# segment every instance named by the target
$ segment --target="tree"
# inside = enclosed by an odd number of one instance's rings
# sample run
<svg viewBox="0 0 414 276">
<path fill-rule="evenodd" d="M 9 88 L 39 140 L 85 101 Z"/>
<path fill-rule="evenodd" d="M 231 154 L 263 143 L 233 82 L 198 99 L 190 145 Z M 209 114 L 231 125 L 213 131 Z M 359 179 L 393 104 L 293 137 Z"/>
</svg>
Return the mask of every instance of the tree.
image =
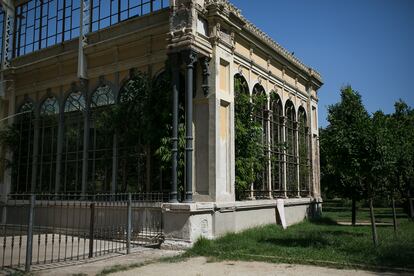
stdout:
<svg viewBox="0 0 414 276">
<path fill-rule="evenodd" d="M 322 170 L 325 175 L 330 175 L 333 179 L 337 180 L 334 187 L 336 194 L 352 200 L 352 224 L 356 225 L 356 202 L 362 198 L 366 193 L 366 189 L 364 182 L 367 178 L 367 171 L 369 171 L 368 149 L 367 146 L 370 133 L 370 117 L 363 104 L 359 93 L 355 91 L 349 86 L 341 89 L 341 101 L 334 105 L 329 106 L 328 111 L 328 119 L 329 125 L 321 134 L 321 153 L 323 162 L 325 162 L 325 168 Z"/>
<path fill-rule="evenodd" d="M 410 200 L 411 197 L 414 190 L 414 110 L 401 100 L 395 103 L 395 112 L 391 115 L 390 122 L 390 128 L 393 135 L 394 149 L 396 156 L 394 188 L 396 193 L 406 198 L 409 206 L 410 217 L 414 217 L 414 209 Z"/>
<path fill-rule="evenodd" d="M 396 184 L 395 179 L 397 154 L 396 156 L 394 137 L 392 130 L 391 118 L 389 115 L 385 115 L 382 111 L 378 111 L 373 114 L 372 121 L 371 144 L 370 153 L 371 175 L 369 183 L 369 190 L 372 198 L 376 196 L 386 196 L 391 198 L 392 203 L 394 228 L 395 232 L 397 227 L 396 221 L 395 208 Z"/>
</svg>

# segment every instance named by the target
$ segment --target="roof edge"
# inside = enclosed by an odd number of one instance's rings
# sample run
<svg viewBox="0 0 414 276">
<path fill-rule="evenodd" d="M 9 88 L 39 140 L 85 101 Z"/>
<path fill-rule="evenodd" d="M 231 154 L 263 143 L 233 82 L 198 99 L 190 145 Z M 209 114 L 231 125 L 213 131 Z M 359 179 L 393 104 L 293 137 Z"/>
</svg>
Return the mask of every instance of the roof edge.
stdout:
<svg viewBox="0 0 414 276">
<path fill-rule="evenodd" d="M 316 70 L 309 66 L 305 64 L 286 49 L 278 43 L 267 34 L 243 16 L 241 10 L 227 0 L 205 0 L 206 6 L 213 5 L 224 8 L 228 9 L 229 12 L 233 14 L 244 23 L 244 28 L 270 47 L 287 60 L 305 72 L 309 73 L 309 76 L 314 78 L 321 83 L 323 83 L 322 77 L 320 73 Z"/>
</svg>

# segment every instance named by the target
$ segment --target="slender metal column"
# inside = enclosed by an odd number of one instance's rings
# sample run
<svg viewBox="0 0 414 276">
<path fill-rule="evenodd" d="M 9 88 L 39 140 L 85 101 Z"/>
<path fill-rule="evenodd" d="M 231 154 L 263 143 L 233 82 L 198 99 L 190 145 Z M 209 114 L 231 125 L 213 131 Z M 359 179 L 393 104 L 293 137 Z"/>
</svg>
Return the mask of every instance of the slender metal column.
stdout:
<svg viewBox="0 0 414 276">
<path fill-rule="evenodd" d="M 90 122 L 90 107 L 89 100 L 88 96 L 86 92 L 84 92 L 84 95 L 86 103 L 84 113 L 84 127 L 83 148 L 83 153 L 82 174 L 82 195 L 86 194 L 87 190 L 88 165 L 89 150 Z"/>
<path fill-rule="evenodd" d="M 266 156 L 267 160 L 266 165 L 267 175 L 266 173 L 267 181 L 267 187 L 264 188 L 266 188 L 268 192 L 266 196 L 270 199 L 273 198 L 272 187 L 272 171 L 271 150 L 271 138 L 270 134 L 271 130 L 270 117 L 272 116 L 272 112 L 270 106 L 271 104 L 269 99 L 266 104 L 267 104 L 267 109 L 265 113 L 266 133 Z"/>
<path fill-rule="evenodd" d="M 114 194 L 116 193 L 117 185 L 117 178 L 118 160 L 118 136 L 116 132 L 113 136 L 113 147 L 112 166 L 112 178 L 111 193 Z"/>
<path fill-rule="evenodd" d="M 309 83 L 307 86 L 308 101 L 307 104 L 307 111 L 308 117 L 307 115 L 308 121 L 307 119 L 308 134 L 307 132 L 309 159 L 309 170 L 308 174 L 309 178 L 309 195 L 310 197 L 314 196 L 314 166 L 313 162 L 314 156 L 314 147 L 312 133 L 313 120 L 316 120 L 316 118 L 313 118 L 311 101 L 312 103 L 311 91 L 311 87 L 312 87 Z"/>
<path fill-rule="evenodd" d="M 171 54 L 170 56 L 172 71 L 172 83 L 173 101 L 172 112 L 173 116 L 172 121 L 173 126 L 172 133 L 172 177 L 170 197 L 170 203 L 178 203 L 177 196 L 177 191 L 178 175 L 177 171 L 178 165 L 178 127 L 179 95 L 179 59 L 180 59 L 178 54 Z"/>
<path fill-rule="evenodd" d="M 55 186 L 55 194 L 58 194 L 60 191 L 61 178 L 62 164 L 63 147 L 64 133 L 64 106 L 62 103 L 61 106 L 59 116 L 58 128 L 57 147 L 56 163 Z"/>
<path fill-rule="evenodd" d="M 294 134 L 295 141 L 295 145 L 296 150 L 295 152 L 296 168 L 296 172 L 297 190 L 297 197 L 299 198 L 301 197 L 300 192 L 300 172 L 299 147 L 299 123 L 300 122 L 296 121 L 294 123 L 294 130 L 295 136 Z"/>
<path fill-rule="evenodd" d="M 283 172 L 282 183 L 284 191 L 284 198 L 287 198 L 287 164 L 286 147 L 284 146 L 282 150 L 283 159 L 282 163 L 283 168 Z M 286 118 L 287 117 L 283 116 L 279 119 L 281 120 L 282 130 L 282 141 L 285 146 L 287 142 L 286 139 Z"/>
<path fill-rule="evenodd" d="M 34 128 L 33 145 L 32 162 L 31 183 L 31 193 L 35 193 L 36 188 L 37 176 L 38 165 L 39 149 L 39 117 L 37 113 L 34 122 Z"/>
<path fill-rule="evenodd" d="M 307 169 L 306 167 L 307 173 L 308 189 L 309 189 L 308 193 L 308 197 L 311 198 L 313 193 L 312 190 L 313 189 L 312 186 L 313 180 L 312 182 L 313 177 L 312 174 L 313 174 L 311 157 L 312 155 L 311 148 L 312 150 L 311 143 L 310 128 L 307 126 L 305 129 L 305 133 L 307 148 L 307 159 L 306 163 Z"/>
<path fill-rule="evenodd" d="M 25 271 L 26 273 L 30 271 L 31 266 L 32 262 L 33 242 L 33 238 L 34 218 L 36 196 L 33 194 L 31 194 L 30 199 L 30 206 L 28 220 L 27 240 L 26 245 L 26 252 L 25 267 Z"/>
<path fill-rule="evenodd" d="M 185 200 L 188 203 L 193 202 L 193 194 L 192 190 L 193 182 L 193 162 L 192 158 L 193 150 L 193 128 L 192 124 L 193 114 L 193 91 L 194 85 L 193 81 L 194 65 L 197 60 L 197 53 L 191 50 L 185 53 L 186 73 L 186 87 L 185 104 L 186 116 L 185 121 L 186 127 L 186 131 L 185 166 L 186 191 Z"/>
</svg>

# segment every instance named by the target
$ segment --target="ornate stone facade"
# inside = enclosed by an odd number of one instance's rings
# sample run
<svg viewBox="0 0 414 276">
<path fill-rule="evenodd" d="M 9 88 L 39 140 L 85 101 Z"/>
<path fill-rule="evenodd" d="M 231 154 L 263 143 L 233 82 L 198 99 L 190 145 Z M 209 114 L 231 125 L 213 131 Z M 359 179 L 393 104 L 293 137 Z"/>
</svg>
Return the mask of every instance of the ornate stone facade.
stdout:
<svg viewBox="0 0 414 276">
<path fill-rule="evenodd" d="M 186 132 L 186 203 L 177 203 L 177 181 L 172 178 L 172 187 L 161 187 L 172 192 L 172 203 L 165 205 L 167 239 L 192 242 L 200 235 L 214 237 L 229 231 L 238 231 L 257 224 L 275 222 L 276 212 L 276 198 L 284 198 L 288 224 L 295 223 L 308 215 L 311 207 L 320 203 L 318 121 L 318 90 L 322 85 L 322 78 L 317 71 L 307 66 L 244 17 L 241 11 L 227 0 L 170 0 L 168 6 L 141 16 L 133 17 L 92 32 L 90 13 L 91 0 L 82 0 L 80 20 L 80 36 L 25 55 L 10 55 L 11 25 L 7 24 L 1 74 L 2 99 L 0 116 L 5 119 L 0 122 L 12 124 L 19 109 L 26 102 L 33 103 L 35 113 L 39 115 L 41 103 L 52 96 L 57 99 L 62 115 L 69 94 L 77 90 L 82 91 L 87 103 L 93 92 L 104 83 L 112 89 L 116 98 L 123 85 L 130 79 L 131 71 L 138 70 L 154 76 L 163 71 L 167 59 L 173 64 L 173 96 L 178 99 L 178 94 L 185 90 Z M 267 161 L 259 193 L 250 195 L 257 201 L 236 202 L 235 139 L 235 104 L 237 100 L 235 86 L 235 78 L 244 80 L 250 96 L 260 90 L 268 98 L 263 115 L 263 128 L 268 130 L 263 134 L 267 155 L 278 154 L 278 166 Z M 286 142 L 292 136 L 292 152 L 272 150 L 272 143 L 277 129 L 279 142 Z M 80 180 L 85 185 L 88 175 L 88 137 L 84 136 L 82 176 Z M 4 201 L 11 188 L 11 171 L 6 171 L 1 180 L 1 191 Z M 302 159 L 298 143 L 300 132 L 307 143 L 308 156 Z M 26 1 L 1 2 L 11 19 L 14 15 L 13 7 Z M 116 185 L 117 170 L 113 168 L 112 185 Z M 179 116 L 175 100 L 172 114 Z M 118 167 L 115 147 L 113 167 Z M 3 148 L 2 157 L 12 154 Z M 185 89 L 180 87 L 180 79 L 184 79 Z M 173 158 L 173 168 L 177 168 L 177 159 Z M 32 182 L 37 179 L 37 175 L 31 175 Z M 85 116 L 85 128 L 90 120 Z M 297 123 L 304 115 L 307 119 Z M 173 154 L 178 149 L 173 145 Z M 173 142 L 179 138 L 173 135 Z M 256 218 L 249 223 L 251 216 Z"/>
</svg>

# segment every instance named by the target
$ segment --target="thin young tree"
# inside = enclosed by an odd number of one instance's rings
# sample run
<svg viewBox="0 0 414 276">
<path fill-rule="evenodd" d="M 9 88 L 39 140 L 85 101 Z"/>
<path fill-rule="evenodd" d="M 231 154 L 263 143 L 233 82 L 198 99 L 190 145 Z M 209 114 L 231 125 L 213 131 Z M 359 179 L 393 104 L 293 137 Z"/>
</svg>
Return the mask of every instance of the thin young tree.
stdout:
<svg viewBox="0 0 414 276">
<path fill-rule="evenodd" d="M 328 111 L 328 120 L 329 124 L 322 134 L 321 140 L 323 144 L 323 149 L 320 149 L 324 155 L 324 160 L 329 166 L 330 173 L 339 181 L 332 186 L 336 194 L 352 200 L 352 225 L 356 225 L 356 202 L 362 199 L 366 192 L 366 187 L 364 183 L 367 177 L 368 159 L 368 149 L 366 146 L 369 136 L 370 122 L 370 117 L 363 104 L 359 93 L 353 90 L 350 85 L 341 89 L 341 101 L 334 105 L 329 106 Z"/>
</svg>

